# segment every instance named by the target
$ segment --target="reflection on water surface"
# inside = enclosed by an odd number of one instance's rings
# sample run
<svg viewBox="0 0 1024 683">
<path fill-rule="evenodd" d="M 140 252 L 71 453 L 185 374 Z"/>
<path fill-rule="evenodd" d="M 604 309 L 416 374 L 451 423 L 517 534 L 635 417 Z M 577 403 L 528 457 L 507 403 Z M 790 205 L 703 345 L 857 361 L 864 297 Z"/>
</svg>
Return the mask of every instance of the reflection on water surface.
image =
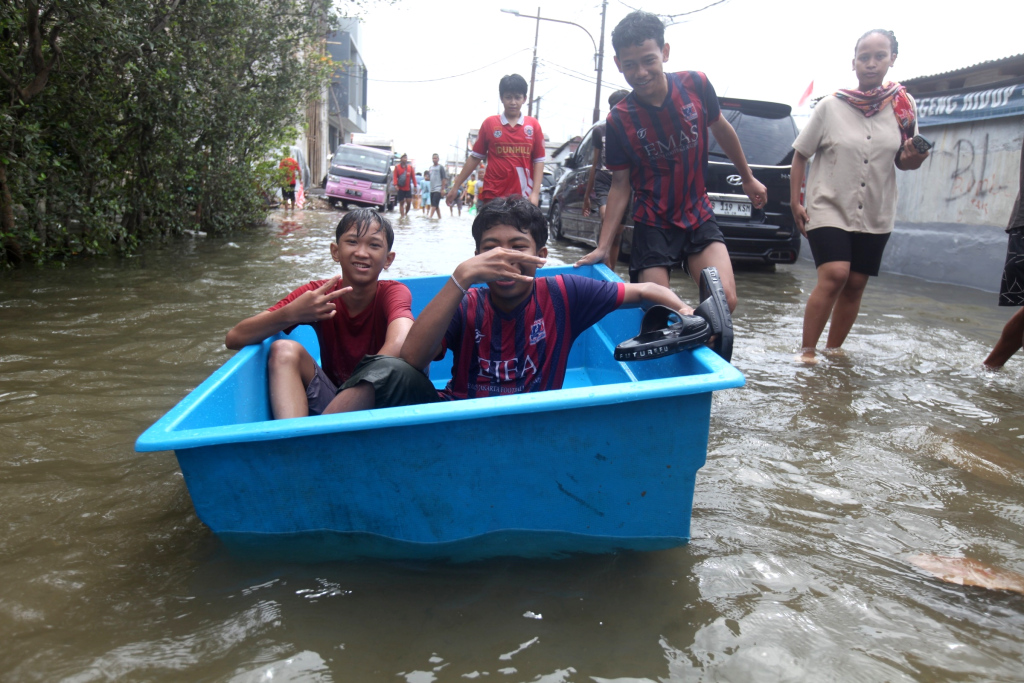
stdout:
<svg viewBox="0 0 1024 683">
<path fill-rule="evenodd" d="M 942 584 L 909 561 L 922 554 L 970 558 L 1024 572 L 1024 359 L 1014 358 L 1002 373 L 985 373 L 979 364 L 1011 311 L 994 307 L 994 295 L 885 275 L 871 282 L 846 352 L 810 368 L 793 362 L 806 294 L 815 281 L 807 262 L 769 272 L 740 272 L 735 363 L 748 377 L 747 387 L 715 395 L 708 463 L 698 474 L 691 545 L 670 551 L 544 561 L 500 560 L 464 565 L 377 562 L 300 564 L 233 557 L 196 519 L 173 454 L 135 454 L 135 437 L 229 357 L 222 336 L 233 323 L 275 302 L 297 285 L 335 272 L 327 249 L 340 213 L 302 212 L 253 232 L 189 241 L 126 260 L 74 263 L 64 269 L 22 270 L 0 275 L 0 494 L 2 569 L 0 585 L 0 668 L 10 680 L 404 680 L 413 683 L 484 678 L 516 681 L 801 680 L 1020 680 L 1024 643 L 1024 595 Z M 430 222 L 418 216 L 396 225 L 394 277 L 449 272 L 473 251 L 469 217 Z M 572 262 L 583 251 L 560 243 L 551 247 L 551 262 Z M 693 284 L 680 282 L 679 293 L 692 302 Z"/>
</svg>

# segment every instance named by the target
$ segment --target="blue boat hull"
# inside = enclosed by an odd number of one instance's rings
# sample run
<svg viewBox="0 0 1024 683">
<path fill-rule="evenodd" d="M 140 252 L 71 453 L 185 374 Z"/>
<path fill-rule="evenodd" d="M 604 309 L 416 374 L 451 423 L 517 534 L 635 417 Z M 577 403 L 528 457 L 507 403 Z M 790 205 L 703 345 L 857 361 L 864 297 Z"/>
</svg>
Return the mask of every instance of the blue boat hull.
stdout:
<svg viewBox="0 0 1024 683">
<path fill-rule="evenodd" d="M 638 330 L 640 310 L 616 311 L 581 336 L 572 349 L 564 390 L 272 422 L 266 388 L 266 358 L 270 342 L 244 349 L 139 438 L 138 450 L 174 449 L 199 518 L 223 539 L 239 547 L 320 558 L 365 556 L 472 559 L 493 555 L 548 556 L 560 553 L 663 549 L 688 541 L 695 477 L 706 458 L 712 390 L 743 385 L 743 375 L 706 348 L 653 361 L 625 364 L 612 360 L 613 345 Z M 422 308 L 444 283 L 444 277 L 405 280 L 413 291 L 415 308 Z M 451 357 L 433 364 L 430 377 L 440 386 L 450 377 Z M 307 327 L 292 333 L 317 356 L 316 338 Z M 613 280 L 614 274 L 600 266 L 582 273 Z"/>
</svg>

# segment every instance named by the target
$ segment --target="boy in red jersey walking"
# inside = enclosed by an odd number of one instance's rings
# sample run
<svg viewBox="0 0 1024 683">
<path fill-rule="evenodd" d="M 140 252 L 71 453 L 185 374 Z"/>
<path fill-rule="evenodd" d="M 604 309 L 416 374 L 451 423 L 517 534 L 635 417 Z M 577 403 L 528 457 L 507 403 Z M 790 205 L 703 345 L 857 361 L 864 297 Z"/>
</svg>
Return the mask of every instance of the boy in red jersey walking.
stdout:
<svg viewBox="0 0 1024 683">
<path fill-rule="evenodd" d="M 668 286 L 671 267 L 682 265 L 695 281 L 704 267 L 716 266 L 731 310 L 736 306 L 735 283 L 729 255 L 713 213 L 704 182 L 708 159 L 708 130 L 735 166 L 742 179 L 742 187 L 756 209 L 764 206 L 767 198 L 766 187 L 753 177 L 735 130 L 720 113 L 716 92 L 704 74 L 694 71 L 665 74 L 663 67 L 669 56 L 669 45 L 664 42 L 664 25 L 656 15 L 636 10 L 625 17 L 612 32 L 615 63 L 634 91 L 611 110 L 607 118 L 606 151 L 607 166 L 613 174 L 598 247 L 576 264 L 581 265 L 603 262 L 622 230 L 621 221 L 632 191 L 634 227 L 630 267 L 631 279 Z"/>
<path fill-rule="evenodd" d="M 535 206 L 539 205 L 545 155 L 544 138 L 539 122 L 535 118 L 523 115 L 521 110 L 527 96 L 527 82 L 519 74 L 505 75 L 499 82 L 499 92 L 504 108 L 503 114 L 488 117 L 481 125 L 476 142 L 462 171 L 454 181 L 445 199 L 449 207 L 454 203 L 458 189 L 486 158 L 486 166 L 482 191 L 478 195 L 482 204 L 499 197 L 518 195 L 527 197 Z"/>
</svg>

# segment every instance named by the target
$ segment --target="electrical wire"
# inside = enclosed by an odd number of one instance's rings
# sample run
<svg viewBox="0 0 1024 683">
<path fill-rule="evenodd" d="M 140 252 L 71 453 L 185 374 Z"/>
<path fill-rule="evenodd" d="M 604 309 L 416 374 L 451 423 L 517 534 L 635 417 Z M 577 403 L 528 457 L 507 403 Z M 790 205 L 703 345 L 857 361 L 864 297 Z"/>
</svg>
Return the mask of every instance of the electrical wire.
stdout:
<svg viewBox="0 0 1024 683">
<path fill-rule="evenodd" d="M 523 52 L 531 50 L 533 48 L 524 48 L 495 61 L 477 68 L 473 70 L 454 75 L 436 78 L 428 79 L 398 80 L 369 78 L 366 81 L 388 83 L 425 83 L 442 81 L 460 77 L 475 73 L 513 57 Z"/>
</svg>

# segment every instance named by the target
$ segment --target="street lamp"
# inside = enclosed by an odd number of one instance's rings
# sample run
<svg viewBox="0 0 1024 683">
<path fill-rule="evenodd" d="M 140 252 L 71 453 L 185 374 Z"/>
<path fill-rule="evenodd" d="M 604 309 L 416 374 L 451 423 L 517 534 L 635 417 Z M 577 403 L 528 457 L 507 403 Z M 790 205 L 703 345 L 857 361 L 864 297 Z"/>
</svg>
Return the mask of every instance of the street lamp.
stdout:
<svg viewBox="0 0 1024 683">
<path fill-rule="evenodd" d="M 600 101 L 602 80 L 605 24 L 605 19 L 607 0 L 603 0 L 602 5 L 600 47 L 586 28 L 575 22 L 550 18 L 540 16 L 540 8 L 538 7 L 536 16 L 530 15 L 523 15 L 519 11 L 510 9 L 501 9 L 501 12 L 512 14 L 517 17 L 535 19 L 537 23 L 533 53 L 529 98 L 528 115 L 532 115 L 533 94 L 537 59 L 537 45 L 539 34 L 539 21 L 545 21 L 566 24 L 578 27 L 586 33 L 591 40 L 595 51 L 595 62 L 597 74 L 597 80 L 593 118 L 593 123 L 597 123 L 600 116 Z"/>
</svg>

